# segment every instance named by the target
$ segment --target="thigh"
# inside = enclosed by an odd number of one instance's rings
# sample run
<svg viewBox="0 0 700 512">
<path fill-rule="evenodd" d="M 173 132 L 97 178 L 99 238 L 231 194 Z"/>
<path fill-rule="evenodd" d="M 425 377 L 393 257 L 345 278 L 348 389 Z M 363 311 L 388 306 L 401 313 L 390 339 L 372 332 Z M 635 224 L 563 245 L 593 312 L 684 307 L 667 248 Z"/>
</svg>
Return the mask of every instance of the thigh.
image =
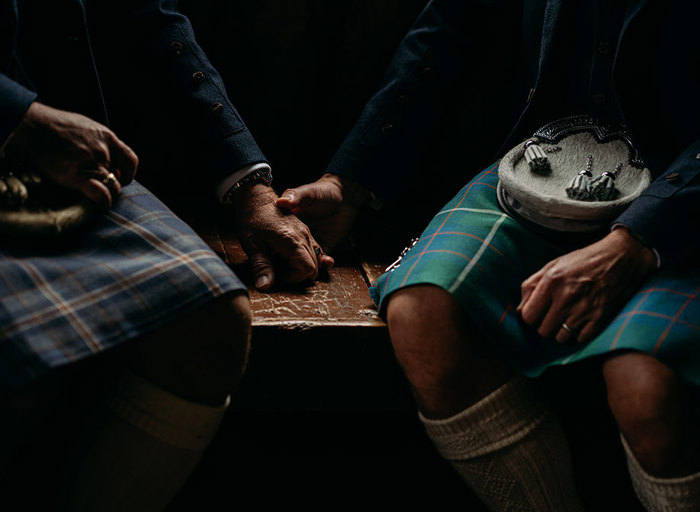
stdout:
<svg viewBox="0 0 700 512">
<path fill-rule="evenodd" d="M 618 350 L 634 349 L 648 353 L 671 367 L 682 378 L 696 385 L 700 384 L 700 283 L 700 266 L 665 268 L 648 281 L 596 339 L 585 345 L 560 344 L 540 337 L 535 330 L 522 322 L 516 310 L 521 297 L 520 286 L 523 280 L 566 251 L 558 241 L 529 229 L 507 215 L 499 208 L 496 196 L 498 173 L 495 165 L 476 176 L 437 214 L 397 268 L 382 275 L 373 286 L 371 292 L 383 315 L 392 294 L 415 285 L 434 285 L 451 294 L 467 316 L 495 352 L 516 369 L 531 377 L 537 377 L 550 366 L 565 365 Z"/>
<path fill-rule="evenodd" d="M 58 247 L 53 245 L 36 248 L 17 248 L 3 247 L 0 251 L 0 323 L 3 333 L 0 342 L 0 388 L 18 388 L 49 370 L 99 354 L 163 326 L 229 292 L 245 290 L 243 284 L 198 236 L 145 188 L 135 182 L 126 187 L 113 209 L 98 218 L 92 227 L 80 237 Z"/>
</svg>

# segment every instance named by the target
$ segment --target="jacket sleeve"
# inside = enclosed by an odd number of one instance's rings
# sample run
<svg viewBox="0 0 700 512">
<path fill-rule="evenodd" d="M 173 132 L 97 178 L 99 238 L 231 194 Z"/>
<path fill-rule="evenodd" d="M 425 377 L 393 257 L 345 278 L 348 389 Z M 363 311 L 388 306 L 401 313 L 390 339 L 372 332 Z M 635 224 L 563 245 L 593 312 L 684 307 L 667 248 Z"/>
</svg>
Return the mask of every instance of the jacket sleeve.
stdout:
<svg viewBox="0 0 700 512">
<path fill-rule="evenodd" d="M 97 53 L 96 58 L 108 97 L 122 99 L 121 104 L 132 116 L 144 119 L 152 131 L 160 129 L 171 134 L 172 140 L 163 142 L 166 147 L 184 143 L 198 154 L 198 161 L 209 174 L 209 181 L 214 184 L 245 166 L 267 161 L 227 95 L 222 79 L 195 40 L 193 29 L 188 19 L 178 11 L 176 0 L 117 0 L 110 2 L 95 2 L 96 25 L 90 27 Z M 148 131 L 132 124 L 131 128 L 149 136 Z"/>
<path fill-rule="evenodd" d="M 36 93 L 27 89 L 9 78 L 5 74 L 0 74 L 0 147 L 2 147 L 12 132 L 20 121 L 31 104 L 37 97 Z"/>
<path fill-rule="evenodd" d="M 508 12 L 503 4 L 516 4 L 508 1 L 432 0 L 423 11 L 400 45 L 388 69 L 378 90 L 367 103 L 359 119 L 330 162 L 327 171 L 352 178 L 384 198 L 394 195 L 396 186 L 405 174 L 414 170 L 431 134 L 439 122 L 445 93 L 465 74 L 475 79 L 480 75 L 479 43 L 490 45 L 498 44 L 498 35 L 494 34 L 482 41 L 488 30 L 498 26 L 499 17 L 504 17 Z"/>
<path fill-rule="evenodd" d="M 648 188 L 618 218 L 615 223 L 627 226 L 644 241 L 658 252 L 661 262 L 664 267 L 682 262 L 688 256 L 700 254 L 700 141 L 696 141 L 682 152 L 664 173 L 652 182 Z"/>
</svg>

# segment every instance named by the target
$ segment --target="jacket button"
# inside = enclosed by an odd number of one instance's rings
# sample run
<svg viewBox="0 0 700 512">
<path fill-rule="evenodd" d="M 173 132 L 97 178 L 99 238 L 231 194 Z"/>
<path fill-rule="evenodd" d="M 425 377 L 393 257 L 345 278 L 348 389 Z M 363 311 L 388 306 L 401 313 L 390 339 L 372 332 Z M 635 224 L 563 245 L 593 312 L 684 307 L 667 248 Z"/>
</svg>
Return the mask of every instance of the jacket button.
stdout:
<svg viewBox="0 0 700 512">
<path fill-rule="evenodd" d="M 196 71 L 192 76 L 193 81 L 196 85 L 200 84 L 205 81 L 206 77 L 204 73 L 200 71 Z"/>
<path fill-rule="evenodd" d="M 426 67 L 421 70 L 421 74 L 424 78 L 429 79 L 433 79 L 435 75 L 435 71 L 434 68 L 430 67 Z"/>
<path fill-rule="evenodd" d="M 178 41 L 173 41 L 169 44 L 173 50 L 175 54 L 179 55 L 182 53 L 183 47 L 182 43 Z"/>
<path fill-rule="evenodd" d="M 216 116 L 219 116 L 223 113 L 224 107 L 223 103 L 216 102 L 211 105 L 211 113 Z"/>
<path fill-rule="evenodd" d="M 666 178 L 665 178 L 667 182 L 674 182 L 679 180 L 680 178 L 680 174 L 676 172 L 673 172 L 666 176 Z"/>
<path fill-rule="evenodd" d="M 390 123 L 386 123 L 381 127 L 380 131 L 381 135 L 385 136 L 392 132 L 394 128 L 394 125 Z"/>
<path fill-rule="evenodd" d="M 601 104 L 605 102 L 607 98 L 605 94 L 601 93 L 597 93 L 592 96 L 593 102 L 597 104 Z"/>
<path fill-rule="evenodd" d="M 600 42 L 597 47 L 597 50 L 600 55 L 606 55 L 608 54 L 610 49 L 610 45 L 609 43 L 604 41 L 605 42 Z"/>
</svg>

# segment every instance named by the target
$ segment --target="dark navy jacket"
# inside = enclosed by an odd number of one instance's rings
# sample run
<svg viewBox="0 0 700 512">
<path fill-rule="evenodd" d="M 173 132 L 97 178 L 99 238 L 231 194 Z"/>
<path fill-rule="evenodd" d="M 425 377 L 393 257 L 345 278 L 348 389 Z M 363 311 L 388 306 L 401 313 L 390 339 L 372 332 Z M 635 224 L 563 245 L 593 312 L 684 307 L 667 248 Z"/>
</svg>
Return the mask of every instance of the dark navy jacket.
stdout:
<svg viewBox="0 0 700 512">
<path fill-rule="evenodd" d="M 575 112 L 565 112 L 563 84 L 570 73 L 561 67 L 578 63 L 565 60 L 567 45 L 566 21 L 573 5 L 569 0 L 432 0 L 400 46 L 379 91 L 369 101 L 361 117 L 332 160 L 327 171 L 352 177 L 381 195 L 388 194 L 416 163 L 429 135 L 440 121 L 441 103 L 447 90 L 461 87 L 460 81 L 482 81 L 481 93 L 471 98 L 472 104 L 488 105 L 488 114 L 497 120 L 494 136 L 502 143 L 497 158 L 544 123 Z M 614 62 L 614 88 L 620 112 L 656 181 L 615 221 L 627 225 L 660 253 L 663 265 L 671 264 L 688 255 L 700 253 L 700 39 L 697 35 L 700 3 L 681 0 L 629 0 Z M 470 147 L 464 158 L 475 155 L 479 148 Z M 466 121 L 480 123 L 480 118 Z M 469 161 L 460 163 L 468 169 Z"/>
<path fill-rule="evenodd" d="M 0 144 L 5 141 L 35 99 L 54 107 L 83 113 L 113 128 L 118 136 L 145 148 L 176 149 L 185 144 L 198 154 L 204 176 L 196 176 L 213 184 L 248 164 L 266 161 L 264 157 L 227 96 L 220 77 L 195 41 L 190 22 L 177 11 L 177 0 L 52 0 L 0 0 Z"/>
</svg>

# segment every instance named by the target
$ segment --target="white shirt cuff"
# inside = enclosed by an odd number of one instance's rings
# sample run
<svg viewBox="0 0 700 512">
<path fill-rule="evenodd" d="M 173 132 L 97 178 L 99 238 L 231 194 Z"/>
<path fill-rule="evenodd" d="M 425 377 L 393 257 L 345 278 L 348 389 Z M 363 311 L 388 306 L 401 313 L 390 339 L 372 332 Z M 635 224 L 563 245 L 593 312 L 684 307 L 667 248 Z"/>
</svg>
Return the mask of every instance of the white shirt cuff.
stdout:
<svg viewBox="0 0 700 512">
<path fill-rule="evenodd" d="M 261 169 L 265 169 L 271 172 L 271 168 L 267 163 L 262 162 L 253 164 L 242 168 L 220 181 L 216 188 L 216 196 L 221 203 L 226 193 L 234 184 L 249 174 Z"/>
</svg>

